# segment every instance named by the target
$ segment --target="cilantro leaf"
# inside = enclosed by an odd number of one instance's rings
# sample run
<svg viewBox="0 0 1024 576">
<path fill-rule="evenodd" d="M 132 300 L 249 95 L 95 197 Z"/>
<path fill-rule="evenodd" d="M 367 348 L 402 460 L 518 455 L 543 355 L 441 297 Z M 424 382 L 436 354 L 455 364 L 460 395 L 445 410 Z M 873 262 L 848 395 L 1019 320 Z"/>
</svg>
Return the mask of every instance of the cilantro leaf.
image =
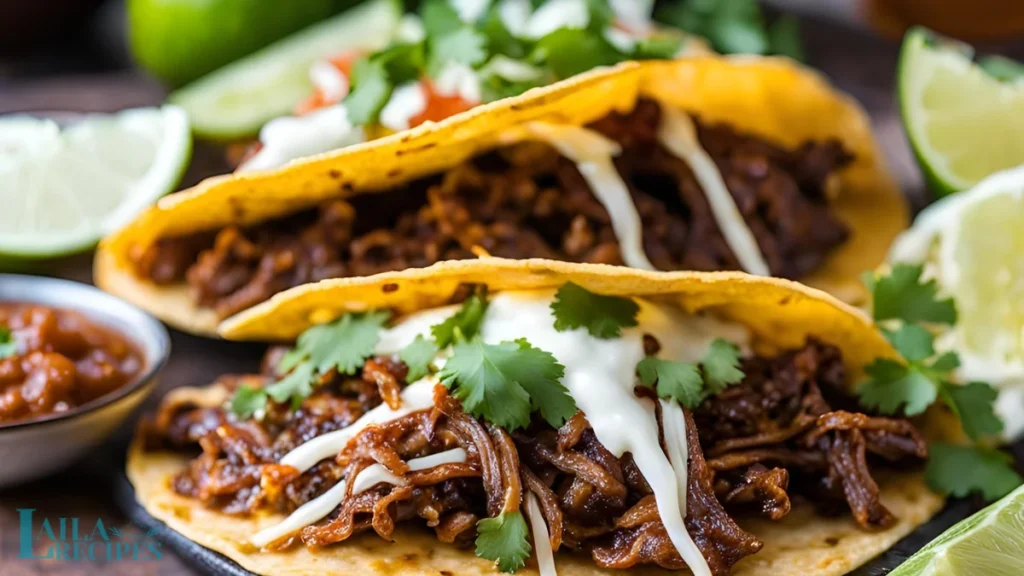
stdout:
<svg viewBox="0 0 1024 576">
<path fill-rule="evenodd" d="M 860 397 L 860 403 L 869 408 L 876 409 L 884 414 L 896 414 L 903 405 L 905 415 L 911 416 L 922 413 L 935 401 L 938 392 L 936 384 L 927 376 L 918 370 L 894 360 L 879 358 L 863 369 L 870 378 L 857 386 Z"/>
<path fill-rule="evenodd" d="M 444 35 L 463 27 L 464 23 L 455 8 L 446 0 L 425 0 L 420 10 L 420 14 L 427 36 L 432 37 Z"/>
<path fill-rule="evenodd" d="M 390 314 L 384 311 L 361 314 L 348 314 L 330 323 L 313 326 L 302 333 L 297 340 L 295 347 L 283 356 L 276 367 L 278 373 L 284 373 L 283 378 L 258 392 L 244 387 L 237 389 L 231 401 L 231 408 L 240 418 L 247 418 L 264 408 L 268 397 L 279 403 L 291 402 L 293 408 L 297 408 L 305 398 L 312 394 L 313 388 L 321 376 L 335 370 L 341 374 L 354 374 L 374 352 L 382 329 Z"/>
<path fill-rule="evenodd" d="M 956 308 L 952 299 L 939 299 L 938 288 L 935 280 L 921 281 L 924 266 L 901 263 L 894 265 L 889 275 L 876 277 L 872 288 L 874 320 L 879 321 L 896 319 L 908 323 L 930 322 L 945 324 L 955 324 L 957 317 Z"/>
<path fill-rule="evenodd" d="M 675 400 L 687 408 L 692 409 L 698 406 L 705 398 L 704 383 L 700 372 L 696 364 L 679 362 L 652 357 L 646 357 L 637 366 L 637 372 L 641 382 L 648 387 L 653 386 L 657 383 L 656 389 L 658 396 L 662 398 Z"/>
<path fill-rule="evenodd" d="M 787 15 L 782 15 L 768 28 L 768 44 L 770 53 L 788 57 L 801 62 L 807 59 L 802 45 L 799 22 L 794 17 Z"/>
<path fill-rule="evenodd" d="M 973 492 L 980 492 L 985 499 L 991 501 L 1006 495 L 1022 483 L 1024 478 L 1012 468 L 1013 459 L 1010 455 L 994 449 L 976 446 L 963 446 L 936 442 L 929 445 L 929 458 L 925 474 L 928 485 L 935 491 L 959 497 L 965 497 Z"/>
<path fill-rule="evenodd" d="M 554 327 L 557 331 L 565 331 L 585 327 L 592 336 L 604 339 L 620 337 L 622 328 L 636 326 L 639 307 L 632 299 L 612 296 L 597 295 L 569 281 L 558 290 L 551 309 L 555 318 Z"/>
<path fill-rule="evenodd" d="M 728 386 L 742 381 L 745 375 L 739 368 L 740 360 L 738 347 L 722 338 L 717 338 L 712 342 L 708 351 L 702 359 L 701 365 L 703 369 L 705 384 L 710 394 L 717 394 L 721 392 Z"/>
<path fill-rule="evenodd" d="M 529 426 L 531 412 L 538 408 L 547 421 L 557 427 L 576 412 L 575 404 L 559 380 L 564 374 L 564 369 L 551 354 L 533 347 L 524 339 L 492 345 L 475 340 L 454 345 L 453 353 L 439 375 L 441 381 L 463 405 L 464 410 L 476 417 L 481 417 L 505 429 L 512 430 Z"/>
<path fill-rule="evenodd" d="M 897 351 L 909 362 L 916 362 L 931 357 L 935 352 L 933 345 L 934 338 L 930 332 L 921 326 L 910 324 L 904 324 L 895 330 L 882 330 L 883 333 Z"/>
<path fill-rule="evenodd" d="M 379 311 L 362 314 L 347 314 L 332 322 L 311 327 L 302 333 L 297 341 L 294 353 L 290 352 L 282 360 L 280 371 L 288 364 L 295 364 L 294 355 L 299 355 L 303 361 L 311 364 L 319 374 L 324 374 L 335 368 L 340 374 L 354 374 L 374 352 L 379 339 L 381 329 L 390 316 L 388 312 Z"/>
<path fill-rule="evenodd" d="M 625 58 L 601 36 L 588 30 L 567 28 L 560 28 L 546 35 L 537 41 L 529 59 L 536 63 L 545 63 L 559 79 L 564 79 L 598 67 L 616 64 Z"/>
<path fill-rule="evenodd" d="M 374 54 L 371 58 L 372 62 L 379 63 L 384 69 L 388 79 L 394 86 L 419 79 L 425 66 L 425 58 L 424 47 L 422 43 L 409 44 L 405 43 L 397 43 L 380 52 Z"/>
<path fill-rule="evenodd" d="M 525 57 L 528 51 L 527 43 L 514 36 L 507 27 L 501 17 L 497 7 L 492 7 L 485 18 L 482 25 L 481 30 L 487 39 L 488 51 L 492 54 L 500 54 L 517 59 Z"/>
<path fill-rule="evenodd" d="M 230 410 L 241 419 L 248 419 L 257 413 L 265 409 L 267 400 L 267 394 L 263 390 L 245 385 L 236 390 L 230 402 Z"/>
<path fill-rule="evenodd" d="M 440 324 L 431 327 L 431 332 L 439 349 L 445 348 L 453 343 L 472 339 L 479 332 L 488 303 L 483 296 L 475 294 L 464 301 L 460 309 L 453 315 Z"/>
<path fill-rule="evenodd" d="M 347 110 L 349 120 L 353 125 L 362 126 L 374 123 L 390 97 L 395 85 L 389 79 L 383 63 L 364 58 L 356 62 L 353 67 L 352 78 L 354 88 L 346 97 L 343 102 Z"/>
<path fill-rule="evenodd" d="M 958 417 L 965 432 L 971 440 L 977 440 L 982 437 L 997 434 L 1003 430 L 1003 423 L 994 412 L 994 403 L 998 395 L 997 391 L 987 383 L 981 382 L 971 382 L 965 385 L 945 384 L 940 391 L 942 398 Z"/>
<path fill-rule="evenodd" d="M 960 362 L 959 357 L 956 352 L 951 351 L 947 351 L 934 360 L 930 365 L 930 369 L 936 372 L 945 373 L 951 372 L 960 366 Z"/>
<path fill-rule="evenodd" d="M 511 573 L 525 566 L 525 560 L 529 557 L 531 550 L 527 525 L 525 519 L 520 511 L 505 512 L 494 518 L 481 519 L 477 524 L 477 538 L 475 542 L 477 556 L 496 562 L 499 569 L 504 572 Z"/>
<path fill-rule="evenodd" d="M 429 372 L 429 366 L 434 359 L 438 352 L 438 348 L 432 340 L 425 338 L 421 335 L 417 335 L 415 339 L 399 353 L 399 358 L 408 366 L 407 382 L 412 383 L 426 376 Z"/>
<path fill-rule="evenodd" d="M 663 35 L 639 40 L 636 45 L 633 56 L 636 60 L 653 59 L 669 59 L 673 58 L 678 54 L 682 47 L 685 39 L 681 37 L 672 35 Z"/>
<path fill-rule="evenodd" d="M 18 347 L 17 342 L 14 341 L 10 330 L 6 327 L 0 326 L 0 359 L 1 359 L 16 355 L 18 351 Z"/>
<path fill-rule="evenodd" d="M 487 37 L 483 34 L 468 26 L 463 26 L 451 32 L 441 35 L 431 36 L 428 41 L 429 45 L 428 74 L 433 77 L 438 75 L 448 63 L 464 64 L 472 67 L 483 63 L 487 58 Z"/>
</svg>

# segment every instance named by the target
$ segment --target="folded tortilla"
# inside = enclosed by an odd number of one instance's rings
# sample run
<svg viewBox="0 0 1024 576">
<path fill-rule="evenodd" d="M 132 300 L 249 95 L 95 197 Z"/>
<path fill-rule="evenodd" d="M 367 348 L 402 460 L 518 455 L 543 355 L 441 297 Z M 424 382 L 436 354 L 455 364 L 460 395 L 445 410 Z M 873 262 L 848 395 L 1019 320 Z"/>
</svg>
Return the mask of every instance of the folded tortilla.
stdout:
<svg viewBox="0 0 1024 576">
<path fill-rule="evenodd" d="M 531 260 L 487 259 L 441 263 L 422 270 L 408 270 L 365 278 L 337 279 L 289 290 L 231 320 L 222 327 L 223 336 L 242 339 L 290 339 L 312 324 L 325 322 L 345 312 L 385 307 L 406 313 L 447 303 L 460 284 L 486 284 L 490 292 L 555 287 L 570 281 L 596 293 L 669 301 L 689 312 L 701 312 L 741 322 L 751 329 L 753 348 L 760 353 L 801 345 L 809 335 L 841 348 L 850 384 L 861 378 L 863 366 L 877 357 L 893 358 L 896 354 L 864 314 L 824 293 L 790 281 L 750 276 L 741 273 L 647 272 L 620 267 Z M 167 478 L 187 466 L 186 457 L 166 452 L 146 452 L 137 441 L 129 453 L 127 471 L 139 501 L 151 515 L 192 540 L 227 556 L 250 571 L 266 575 L 321 573 L 348 575 L 381 574 L 497 574 L 493 563 L 439 541 L 430 533 L 405 526 L 398 529 L 392 544 L 371 533 L 326 548 L 312 550 L 297 544 L 281 552 L 261 552 L 247 542 L 250 536 L 283 520 L 278 514 L 243 518 L 218 513 L 172 491 Z M 898 519 L 888 530 L 868 531 L 858 527 L 850 516 L 829 517 L 817 516 L 809 503 L 796 501 L 792 511 L 780 522 L 739 517 L 739 524 L 765 542 L 762 550 L 734 565 L 732 575 L 820 576 L 845 574 L 890 547 L 941 509 L 943 498 L 927 490 L 920 473 L 877 474 L 883 503 Z M 602 570 L 585 554 L 558 552 L 555 557 L 559 575 L 606 574 L 665 574 L 659 567 L 639 567 L 627 570 Z M 224 388 L 178 389 L 168 402 L 218 407 L 228 398 Z M 517 574 L 537 574 L 530 567 Z"/>
<path fill-rule="evenodd" d="M 197 306 L 184 283 L 159 285 L 134 273 L 131 258 L 163 238 L 178 237 L 232 225 L 249 226 L 312 208 L 324 201 L 374 193 L 457 166 L 470 158 L 507 143 L 510 134 L 533 121 L 584 126 L 615 111 L 630 111 L 639 97 L 652 98 L 662 104 L 698 114 L 702 122 L 723 123 L 791 150 L 807 140 L 837 139 L 854 157 L 853 163 L 836 174 L 835 197 L 830 199 L 830 209 L 852 231 L 848 240 L 832 251 L 822 266 L 799 280 L 852 302 L 864 296 L 856 276 L 881 262 L 893 237 L 907 225 L 907 205 L 886 169 L 865 113 L 852 99 L 836 91 L 819 75 L 787 60 L 774 58 L 697 56 L 689 59 L 625 64 L 595 71 L 509 99 L 497 101 L 436 124 L 431 123 L 377 140 L 302 160 L 273 171 L 222 176 L 209 179 L 190 189 L 164 198 L 125 229 L 104 240 L 96 257 L 94 278 L 99 286 L 148 310 L 175 327 L 194 333 L 213 335 L 219 320 L 213 309 Z"/>
</svg>

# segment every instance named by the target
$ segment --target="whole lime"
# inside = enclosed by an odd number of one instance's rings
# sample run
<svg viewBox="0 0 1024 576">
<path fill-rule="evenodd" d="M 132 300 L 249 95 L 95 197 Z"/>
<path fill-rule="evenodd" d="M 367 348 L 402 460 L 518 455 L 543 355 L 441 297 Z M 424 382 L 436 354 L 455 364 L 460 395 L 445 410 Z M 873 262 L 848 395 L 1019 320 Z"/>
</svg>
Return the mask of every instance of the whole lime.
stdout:
<svg viewBox="0 0 1024 576">
<path fill-rule="evenodd" d="M 184 84 L 291 33 L 354 4 L 356 0 L 306 0 L 285 2 L 278 0 L 128 0 L 127 9 L 131 52 L 137 63 L 155 76 L 172 85 Z"/>
</svg>

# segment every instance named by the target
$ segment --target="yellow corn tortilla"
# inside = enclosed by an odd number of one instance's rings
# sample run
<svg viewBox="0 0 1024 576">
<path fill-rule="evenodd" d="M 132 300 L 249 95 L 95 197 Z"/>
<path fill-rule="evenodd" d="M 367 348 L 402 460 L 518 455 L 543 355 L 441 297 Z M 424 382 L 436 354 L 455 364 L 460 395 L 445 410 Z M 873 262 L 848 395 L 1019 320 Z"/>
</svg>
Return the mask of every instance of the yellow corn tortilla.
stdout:
<svg viewBox="0 0 1024 576">
<path fill-rule="evenodd" d="M 856 157 L 855 163 L 838 174 L 834 204 L 836 214 L 849 225 L 853 235 L 819 270 L 800 280 L 852 302 L 864 296 L 856 276 L 882 262 L 891 239 L 907 225 L 908 207 L 887 170 L 864 111 L 849 97 L 836 91 L 818 74 L 783 58 L 697 56 L 687 59 L 624 64 L 583 74 L 572 79 L 479 107 L 436 124 L 430 123 L 367 143 L 293 162 L 285 167 L 265 172 L 229 175 L 208 179 L 191 189 L 164 198 L 124 229 L 103 241 L 95 260 L 95 280 L 102 288 L 136 304 L 183 331 L 212 335 L 218 322 L 213 310 L 198 308 L 188 296 L 186 285 L 158 286 L 134 275 L 129 254 L 144 249 L 162 237 L 178 236 L 235 225 L 251 225 L 316 206 L 324 200 L 380 191 L 457 165 L 474 156 L 501 145 L 501 138 L 518 125 L 535 120 L 582 125 L 603 117 L 613 110 L 629 111 L 640 94 L 700 115 L 704 121 L 725 122 L 790 149 L 809 139 L 838 138 Z"/>
<path fill-rule="evenodd" d="M 328 321 L 346 311 L 387 307 L 404 313 L 445 303 L 462 283 L 486 283 L 491 291 L 549 288 L 571 281 L 600 294 L 653 298 L 672 302 L 686 310 L 729 317 L 747 324 L 755 334 L 754 348 L 767 350 L 798 345 L 811 335 L 842 348 L 851 385 L 861 377 L 863 366 L 878 357 L 892 357 L 896 354 L 863 313 L 825 293 L 794 282 L 735 273 L 649 272 L 614 266 L 575 264 L 554 261 L 489 259 L 447 262 L 420 270 L 408 270 L 365 278 L 331 280 L 293 289 L 232 319 L 223 326 L 224 336 L 243 339 L 292 338 L 309 325 Z M 279 515 L 232 517 L 204 508 L 198 501 L 177 495 L 170 489 L 168 478 L 188 465 L 185 456 L 162 452 L 143 452 L 137 441 L 129 451 L 127 471 L 140 502 L 151 515 L 196 542 L 228 557 L 254 573 L 269 575 L 324 573 L 343 575 L 428 574 L 474 575 L 498 573 L 491 563 L 467 551 L 439 542 L 427 529 L 405 524 L 396 531 L 394 544 L 369 533 L 324 549 L 310 550 L 298 544 L 282 552 L 260 552 L 246 542 L 251 535 L 284 519 Z M 843 574 L 870 560 L 927 520 L 942 507 L 943 498 L 929 491 L 919 473 L 878 474 L 883 502 L 899 520 L 885 531 L 864 531 L 848 516 L 829 518 L 816 515 L 810 504 L 795 502 L 792 512 L 781 522 L 740 517 L 739 523 L 764 541 L 764 549 L 736 564 L 733 575 L 826 576 Z M 628 570 L 600 570 L 587 555 L 561 551 L 556 554 L 557 571 L 562 576 L 593 574 L 666 574 L 661 568 L 645 567 Z M 216 386 L 204 390 L 188 388 L 173 391 L 168 403 L 219 406 L 228 398 L 227 390 Z M 528 567 L 517 574 L 536 575 L 536 570 Z"/>
</svg>

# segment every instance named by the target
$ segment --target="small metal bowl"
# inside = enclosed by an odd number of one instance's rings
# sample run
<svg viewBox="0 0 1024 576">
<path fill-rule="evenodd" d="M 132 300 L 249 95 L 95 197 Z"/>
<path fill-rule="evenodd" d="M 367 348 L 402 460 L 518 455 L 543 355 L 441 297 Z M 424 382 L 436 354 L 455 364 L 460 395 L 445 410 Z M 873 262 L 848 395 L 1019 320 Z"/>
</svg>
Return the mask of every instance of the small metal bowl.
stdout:
<svg viewBox="0 0 1024 576">
<path fill-rule="evenodd" d="M 145 312 L 92 286 L 65 280 L 33 276 L 0 274 L 0 302 L 21 302 L 77 311 L 93 321 L 113 329 L 135 344 L 143 356 L 144 368 L 133 381 L 101 397 L 66 412 L 0 425 L 0 488 L 17 484 L 57 471 L 69 465 L 111 435 L 154 388 L 157 375 L 166 363 L 170 353 L 170 338 L 164 326 Z"/>
</svg>

